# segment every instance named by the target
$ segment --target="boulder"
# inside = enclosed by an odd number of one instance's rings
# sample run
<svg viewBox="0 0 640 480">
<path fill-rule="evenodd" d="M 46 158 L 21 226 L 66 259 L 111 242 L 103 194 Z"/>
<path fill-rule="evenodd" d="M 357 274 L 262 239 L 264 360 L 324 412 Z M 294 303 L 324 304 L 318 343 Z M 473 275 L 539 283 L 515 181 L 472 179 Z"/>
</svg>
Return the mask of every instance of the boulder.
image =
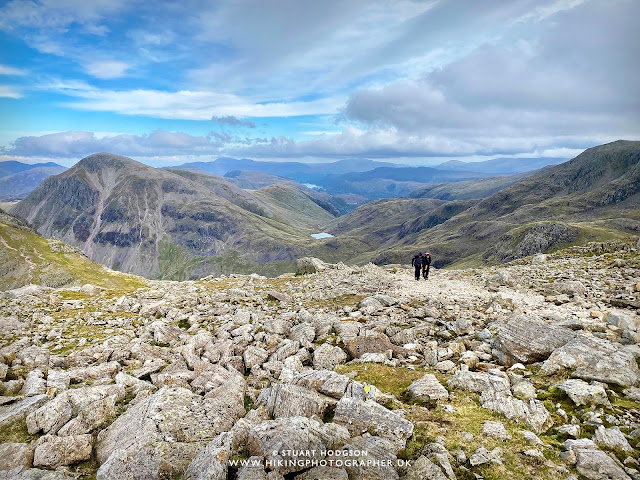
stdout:
<svg viewBox="0 0 640 480">
<path fill-rule="evenodd" d="M 592 441 L 587 439 L 580 439 L 578 440 L 567 440 L 564 445 L 567 450 L 569 460 L 576 465 L 576 469 L 581 475 L 590 480 L 630 480 L 630 478 L 625 472 L 618 462 L 604 452 L 598 449 Z"/>
<path fill-rule="evenodd" d="M 401 347 L 399 347 L 390 342 L 390 341 L 386 335 L 379 333 L 368 333 L 365 335 L 361 335 L 353 339 L 346 342 L 347 351 L 352 358 L 359 358 L 366 353 L 385 353 L 390 350 L 394 353 L 403 353 L 406 351 Z"/>
<path fill-rule="evenodd" d="M 35 369 L 28 373 L 23 387 L 21 393 L 22 395 L 29 396 L 41 395 L 46 393 L 46 381 L 44 378 L 44 374 L 41 370 Z"/>
<path fill-rule="evenodd" d="M 35 396 L 29 397 L 15 403 L 5 406 L 0 407 L 0 430 L 2 430 L 17 422 L 22 421 L 32 412 L 37 409 L 49 400 L 48 395 L 37 395 Z"/>
<path fill-rule="evenodd" d="M 271 469 L 283 475 L 305 469 L 313 465 L 304 462 L 320 461 L 325 458 L 327 450 L 331 450 L 341 447 L 349 438 L 349 434 L 345 428 L 335 424 L 325 424 L 303 417 L 289 417 L 263 422 L 256 426 L 249 432 L 248 441 L 248 448 L 251 455 L 263 457 Z"/>
<path fill-rule="evenodd" d="M 541 401 L 532 399 L 527 402 L 499 392 L 491 391 L 486 391 L 481 396 L 480 401 L 483 408 L 495 411 L 503 415 L 507 418 L 521 424 L 529 426 L 535 433 L 539 434 L 548 430 L 554 424 L 551 416 Z"/>
<path fill-rule="evenodd" d="M 243 356 L 245 367 L 248 370 L 257 365 L 258 366 L 262 365 L 267 359 L 269 355 L 267 351 L 262 348 L 252 345 L 251 345 L 244 351 Z"/>
<path fill-rule="evenodd" d="M 273 384 L 272 386 L 262 391 L 257 402 L 259 404 L 263 404 L 269 415 L 275 418 L 288 417 L 306 417 L 310 418 L 314 416 L 321 418 L 329 404 L 327 397 L 323 397 L 314 390 L 291 384 Z"/>
<path fill-rule="evenodd" d="M 579 406 L 584 405 L 609 405 L 609 401 L 605 389 L 602 385 L 592 385 L 580 379 L 569 379 L 555 386 L 557 388 L 565 392 L 574 403 Z"/>
<path fill-rule="evenodd" d="M 227 382 L 216 390 L 210 391 L 205 398 L 195 394 L 188 389 L 164 387 L 157 392 L 131 407 L 106 429 L 99 433 L 96 447 L 96 456 L 101 466 L 97 474 L 98 479 L 150 478 L 174 475 L 184 470 L 195 456 L 208 442 L 219 434 L 230 429 L 235 421 L 245 413 L 243 402 L 244 384 L 237 387 Z"/>
<path fill-rule="evenodd" d="M 415 381 L 408 387 L 407 392 L 414 398 L 422 402 L 433 405 L 443 400 L 448 400 L 449 396 L 449 393 L 445 387 L 441 385 L 437 378 L 432 374 L 427 374 Z"/>
<path fill-rule="evenodd" d="M 40 467 L 55 468 L 64 465 L 69 465 L 88 460 L 91 456 L 92 448 L 92 435 L 87 434 L 61 437 L 53 435 L 45 435 L 39 438 L 36 442 L 33 461 L 35 467 Z"/>
<path fill-rule="evenodd" d="M 296 260 L 296 275 L 309 274 L 316 273 L 327 269 L 328 265 L 321 260 L 314 257 L 304 257 Z"/>
<path fill-rule="evenodd" d="M 449 480 L 440 467 L 435 464 L 425 456 L 421 456 L 414 462 L 408 470 L 404 480 L 423 480 L 427 479 L 432 480 Z"/>
<path fill-rule="evenodd" d="M 338 451 L 327 459 L 330 466 L 344 466 L 350 479 L 359 479 L 364 480 L 371 479 L 398 480 L 398 474 L 394 468 L 397 462 L 398 445 L 390 440 L 376 436 L 364 435 L 353 438 Z"/>
<path fill-rule="evenodd" d="M 378 435 L 403 444 L 411 436 L 414 426 L 411 422 L 405 419 L 396 413 L 387 409 L 372 400 L 362 400 L 345 396 L 339 401 L 335 410 L 334 422 L 345 426 L 350 433 L 355 436 L 360 435 L 366 432 L 373 431 Z"/>
<path fill-rule="evenodd" d="M 510 366 L 516 363 L 530 363 L 544 360 L 556 349 L 564 345 L 573 338 L 575 334 L 567 329 L 551 326 L 536 317 L 530 317 L 522 315 L 515 315 L 502 327 L 493 341 L 492 352 L 494 356 L 501 364 Z"/>
<path fill-rule="evenodd" d="M 447 385 L 452 388 L 459 388 L 466 391 L 481 393 L 489 391 L 496 392 L 502 392 L 510 394 L 510 383 L 508 377 L 500 371 L 493 370 L 488 373 L 472 372 L 467 369 L 463 365 L 460 370 L 457 370 L 454 375 L 447 381 Z"/>
<path fill-rule="evenodd" d="M 606 428 L 603 426 L 599 426 L 596 431 L 593 439 L 595 443 L 612 449 L 618 449 L 623 451 L 630 452 L 634 450 L 624 435 L 617 426 Z"/>
<path fill-rule="evenodd" d="M 328 343 L 324 343 L 315 350 L 313 354 L 313 365 L 315 369 L 320 369 L 333 370 L 337 365 L 344 364 L 347 359 L 347 355 L 340 347 L 334 346 Z"/>
<path fill-rule="evenodd" d="M 497 421 L 485 421 L 483 425 L 482 434 L 489 437 L 498 439 L 502 440 L 506 440 L 511 439 L 511 437 L 502 423 Z"/>
<path fill-rule="evenodd" d="M 26 421 L 27 428 L 30 434 L 34 434 L 40 431 L 53 434 L 65 427 L 64 431 L 59 434 L 74 435 L 88 433 L 105 425 L 116 413 L 115 404 L 125 397 L 125 389 L 119 385 L 105 385 L 66 390 L 27 416 Z"/>
<path fill-rule="evenodd" d="M 615 384 L 622 386 L 635 386 L 640 380 L 640 372 L 633 352 L 609 341 L 588 335 L 579 335 L 566 344 L 554 351 L 544 363 L 541 369 L 541 373 L 549 375 L 567 369 L 574 369 L 572 376 L 588 381 L 595 380 L 601 382 Z"/>
<path fill-rule="evenodd" d="M 291 383 L 301 386 L 313 389 L 323 394 L 336 399 L 340 399 L 345 393 L 347 387 L 351 381 L 349 377 L 336 373 L 338 372 L 327 370 L 308 370 L 297 374 L 291 379 Z"/>
</svg>

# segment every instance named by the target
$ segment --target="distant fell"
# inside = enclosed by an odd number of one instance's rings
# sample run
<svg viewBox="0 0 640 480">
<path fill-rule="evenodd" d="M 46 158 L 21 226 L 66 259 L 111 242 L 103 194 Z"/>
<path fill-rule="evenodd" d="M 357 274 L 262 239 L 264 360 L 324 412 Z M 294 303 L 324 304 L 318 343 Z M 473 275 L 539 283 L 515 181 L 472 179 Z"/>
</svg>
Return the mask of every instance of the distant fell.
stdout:
<svg viewBox="0 0 640 480">
<path fill-rule="evenodd" d="M 522 173 L 539 169 L 547 166 L 560 164 L 567 161 L 567 158 L 536 157 L 538 158 L 499 158 L 477 162 L 466 162 L 455 160 L 448 161 L 435 166 L 434 168 L 445 170 L 464 171 L 504 175 L 509 175 Z"/>
</svg>

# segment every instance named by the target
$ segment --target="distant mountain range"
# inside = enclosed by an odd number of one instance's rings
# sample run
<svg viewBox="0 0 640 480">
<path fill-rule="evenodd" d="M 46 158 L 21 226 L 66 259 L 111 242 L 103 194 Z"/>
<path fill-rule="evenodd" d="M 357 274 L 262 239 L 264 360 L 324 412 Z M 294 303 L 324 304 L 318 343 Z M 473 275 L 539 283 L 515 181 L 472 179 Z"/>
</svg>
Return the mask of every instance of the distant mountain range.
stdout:
<svg viewBox="0 0 640 480">
<path fill-rule="evenodd" d="M 346 182 L 372 189 L 391 181 L 407 184 L 416 172 L 422 181 L 451 181 L 423 186 L 413 192 L 412 197 L 377 199 L 348 212 L 359 198 L 356 193 L 335 195 L 310 189 L 291 179 L 264 172 L 232 170 L 226 178 L 206 173 L 201 168 L 155 169 L 125 157 L 105 153 L 88 156 L 67 171 L 47 178 L 11 211 L 27 220 L 45 237 L 56 237 L 83 250 L 93 260 L 115 269 L 155 278 L 185 279 L 223 273 L 259 273 L 272 275 L 292 270 L 295 258 L 313 255 L 327 261 L 406 263 L 418 250 L 430 250 L 436 266 L 497 263 L 590 240 L 633 239 L 640 233 L 640 142 L 619 141 L 589 149 L 569 162 L 507 177 L 423 167 L 380 167 L 368 171 L 329 175 L 334 183 Z M 311 234 L 325 231 L 334 237 L 313 240 Z"/>
<path fill-rule="evenodd" d="M 435 168 L 444 170 L 469 171 L 481 173 L 486 173 L 498 175 L 506 175 L 522 173 L 539 169 L 547 166 L 560 164 L 567 161 L 569 158 L 553 158 L 539 157 L 537 158 L 499 158 L 478 162 L 465 162 L 454 160 L 448 161 L 438 165 Z"/>
<path fill-rule="evenodd" d="M 523 178 L 503 177 L 505 185 L 496 192 L 489 194 L 496 185 L 495 177 L 479 181 L 478 192 L 485 190 L 486 198 L 468 199 L 471 183 L 460 189 L 461 183 L 435 186 L 430 191 L 450 192 L 446 196 L 457 200 L 435 203 L 431 209 L 425 202 L 429 198 L 390 199 L 370 204 L 332 222 L 344 241 L 349 237 L 362 240 L 360 261 L 373 258 L 378 263 L 404 262 L 419 250 L 430 250 L 436 265 L 480 265 L 485 262 L 502 262 L 572 244 L 593 240 L 636 239 L 640 231 L 640 141 L 618 141 L 587 150 L 569 162 L 545 168 Z M 376 212 L 375 221 L 363 213 L 374 206 Z M 411 209 L 421 204 L 424 212 L 417 216 Z M 426 191 L 420 195 L 428 196 L 430 192 Z"/>
<path fill-rule="evenodd" d="M 0 162 L 0 201 L 9 201 L 23 198 L 34 189 L 46 178 L 51 175 L 55 175 L 64 172 L 66 168 L 52 162 L 32 164 L 27 164 L 15 161 Z"/>
</svg>

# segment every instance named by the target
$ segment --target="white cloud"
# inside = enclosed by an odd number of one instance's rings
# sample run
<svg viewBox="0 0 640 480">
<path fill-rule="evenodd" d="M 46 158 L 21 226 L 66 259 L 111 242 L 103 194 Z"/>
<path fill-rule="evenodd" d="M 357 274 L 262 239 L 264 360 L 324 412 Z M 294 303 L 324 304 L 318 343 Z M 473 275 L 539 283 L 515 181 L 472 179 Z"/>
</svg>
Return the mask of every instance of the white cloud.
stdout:
<svg viewBox="0 0 640 480">
<path fill-rule="evenodd" d="M 51 82 L 42 88 L 54 88 L 63 93 L 81 99 L 66 103 L 67 106 L 82 110 L 114 112 L 127 115 L 143 115 L 171 119 L 209 120 L 213 117 L 287 117 L 304 115 L 335 114 L 344 104 L 345 99 L 341 98 L 318 99 L 310 101 L 258 103 L 230 94 L 202 91 L 186 91 L 168 92 L 153 90 L 138 90 L 118 91 L 98 89 L 81 82 Z"/>
<path fill-rule="evenodd" d="M 14 87 L 13 86 L 5 85 L 0 85 L 0 98 L 9 98 L 18 99 L 23 97 L 22 93 Z"/>
<path fill-rule="evenodd" d="M 101 61 L 96 61 L 88 63 L 85 67 L 88 73 L 93 76 L 100 79 L 110 79 L 119 78 L 125 75 L 126 70 L 130 67 L 128 64 L 124 62 L 112 60 L 103 60 Z"/>
<path fill-rule="evenodd" d="M 21 76 L 28 74 L 25 70 L 5 65 L 0 64 L 0 75 L 4 75 Z"/>
</svg>

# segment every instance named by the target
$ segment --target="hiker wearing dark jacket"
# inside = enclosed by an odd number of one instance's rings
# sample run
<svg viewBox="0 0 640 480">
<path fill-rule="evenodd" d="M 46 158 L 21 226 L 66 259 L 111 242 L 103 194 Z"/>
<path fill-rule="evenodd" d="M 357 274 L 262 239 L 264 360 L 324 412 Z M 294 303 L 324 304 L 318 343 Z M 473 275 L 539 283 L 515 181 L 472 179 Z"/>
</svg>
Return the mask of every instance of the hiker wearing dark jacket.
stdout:
<svg viewBox="0 0 640 480">
<path fill-rule="evenodd" d="M 423 279 L 428 279 L 429 271 L 431 262 L 431 258 L 430 253 L 426 253 L 423 257 L 422 260 Z"/>
<path fill-rule="evenodd" d="M 419 254 L 413 257 L 412 262 L 412 266 L 414 266 L 415 270 L 415 279 L 418 280 L 420 279 L 423 257 L 422 252 L 419 253 Z"/>
</svg>

